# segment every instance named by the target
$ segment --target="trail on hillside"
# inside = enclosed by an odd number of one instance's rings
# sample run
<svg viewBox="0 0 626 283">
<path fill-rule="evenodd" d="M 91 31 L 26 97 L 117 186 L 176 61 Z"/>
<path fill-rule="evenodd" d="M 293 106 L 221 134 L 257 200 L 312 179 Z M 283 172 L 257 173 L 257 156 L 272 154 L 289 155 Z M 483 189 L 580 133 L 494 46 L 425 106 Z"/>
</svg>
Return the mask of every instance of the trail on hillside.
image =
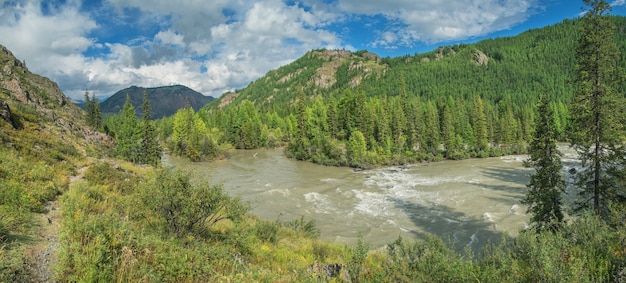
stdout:
<svg viewBox="0 0 626 283">
<path fill-rule="evenodd" d="M 37 230 L 35 242 L 26 252 L 31 259 L 33 263 L 29 266 L 32 282 L 54 282 L 54 272 L 53 267 L 58 263 L 58 252 L 60 245 L 59 239 L 60 233 L 62 215 L 60 202 L 58 198 L 44 204 L 44 210 L 45 212 L 36 216 L 36 225 L 41 228 Z M 82 179 L 89 166 L 86 166 L 79 169 L 76 175 L 70 177 L 70 187 L 77 181 Z"/>
</svg>

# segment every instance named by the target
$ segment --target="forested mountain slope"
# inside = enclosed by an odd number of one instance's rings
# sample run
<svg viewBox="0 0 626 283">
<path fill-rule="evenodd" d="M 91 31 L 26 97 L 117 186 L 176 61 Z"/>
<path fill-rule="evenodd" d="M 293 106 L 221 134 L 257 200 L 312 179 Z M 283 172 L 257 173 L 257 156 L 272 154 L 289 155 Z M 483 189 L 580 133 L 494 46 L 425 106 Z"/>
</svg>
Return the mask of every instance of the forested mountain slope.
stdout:
<svg viewBox="0 0 626 283">
<path fill-rule="evenodd" d="M 401 85 L 405 85 L 407 94 L 428 99 L 450 96 L 467 98 L 477 94 L 487 101 L 497 102 L 508 95 L 519 104 L 537 100 L 539 93 L 549 93 L 564 102 L 569 102 L 573 92 L 571 81 L 574 64 L 573 54 L 579 24 L 579 20 L 566 20 L 561 23 L 543 28 L 530 30 L 516 36 L 485 40 L 477 43 L 441 47 L 430 52 L 393 58 L 381 58 L 367 51 L 351 52 L 340 50 L 314 50 L 290 64 L 271 71 L 242 90 L 224 95 L 215 102 L 213 107 L 226 105 L 231 102 L 238 104 L 246 99 L 254 102 L 257 106 L 264 105 L 272 107 L 293 101 L 299 91 L 308 96 L 319 96 L 326 97 L 339 94 L 346 88 L 360 88 L 369 96 L 393 96 L 399 94 Z M 618 31 L 617 35 L 620 48 L 626 52 L 626 17 L 612 16 Z"/>
</svg>

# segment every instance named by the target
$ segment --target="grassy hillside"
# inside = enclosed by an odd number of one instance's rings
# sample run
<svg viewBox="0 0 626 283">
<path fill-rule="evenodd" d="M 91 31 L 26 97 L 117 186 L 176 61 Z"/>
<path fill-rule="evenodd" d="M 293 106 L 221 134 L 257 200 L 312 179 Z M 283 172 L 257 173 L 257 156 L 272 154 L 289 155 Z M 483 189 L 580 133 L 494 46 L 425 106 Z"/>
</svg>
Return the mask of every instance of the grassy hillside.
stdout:
<svg viewBox="0 0 626 283">
<path fill-rule="evenodd" d="M 0 282 L 23 282 L 38 280 L 32 267 L 36 266 L 37 257 L 41 255 L 44 239 L 40 238 L 44 229 L 42 220 L 49 210 L 46 204 L 69 189 L 71 177 L 85 161 L 88 155 L 96 156 L 100 154 L 110 141 L 108 137 L 87 128 L 82 122 L 82 111 L 68 100 L 52 81 L 32 73 L 4 47 L 0 46 L 0 67 L 3 71 L 0 75 L 0 250 Z"/>
</svg>

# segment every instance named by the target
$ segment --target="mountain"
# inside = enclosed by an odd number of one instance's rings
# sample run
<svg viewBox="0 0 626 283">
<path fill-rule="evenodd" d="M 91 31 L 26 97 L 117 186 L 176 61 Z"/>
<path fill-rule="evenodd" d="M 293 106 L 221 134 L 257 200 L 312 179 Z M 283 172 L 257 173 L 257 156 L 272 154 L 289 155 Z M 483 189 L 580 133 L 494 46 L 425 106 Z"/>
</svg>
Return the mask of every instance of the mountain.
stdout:
<svg viewBox="0 0 626 283">
<path fill-rule="evenodd" d="M 0 44 L 0 117 L 5 123 L 3 127 L 9 126 L 13 130 L 21 130 L 25 133 L 41 136 L 45 134 L 60 135 L 71 140 L 77 146 L 82 147 L 87 140 L 94 138 L 103 141 L 111 141 L 108 137 L 85 126 L 83 122 L 83 111 L 71 102 L 62 92 L 56 83 L 44 77 L 31 73 L 23 62 L 19 60 L 6 48 Z M 52 142 L 56 139 L 42 140 L 41 142 Z M 31 133 L 31 129 L 37 129 L 37 132 Z M 36 142 L 36 139 L 30 142 Z"/>
<path fill-rule="evenodd" d="M 167 86 L 148 88 L 133 86 L 119 91 L 100 104 L 103 113 L 118 113 L 123 107 L 127 95 L 130 96 L 131 101 L 139 117 L 142 112 L 139 106 L 142 104 L 144 90 L 146 92 L 150 101 L 152 109 L 152 118 L 157 119 L 173 115 L 178 109 L 183 108 L 188 101 L 191 106 L 195 111 L 215 99 L 210 96 L 205 96 L 185 86 L 178 85 Z"/>
<path fill-rule="evenodd" d="M 347 89 L 361 89 L 369 96 L 394 96 L 405 90 L 409 96 L 418 96 L 428 100 L 449 97 L 460 97 L 465 98 L 477 95 L 491 102 L 497 102 L 509 96 L 514 102 L 522 104 L 536 99 L 540 93 L 549 93 L 563 102 L 569 102 L 573 93 L 574 51 L 580 20 L 566 20 L 556 25 L 526 31 L 516 36 L 484 40 L 473 44 L 461 44 L 441 47 L 430 52 L 391 58 L 382 58 L 367 51 L 351 52 L 343 50 L 313 50 L 291 63 L 269 72 L 243 89 L 225 94 L 207 107 L 223 107 L 231 103 L 239 106 L 245 99 L 270 109 L 284 109 L 282 105 L 293 102 L 299 92 L 309 97 L 322 97 L 337 96 Z M 626 18 L 619 16 L 610 16 L 617 27 L 617 37 L 622 54 L 626 54 Z"/>
</svg>

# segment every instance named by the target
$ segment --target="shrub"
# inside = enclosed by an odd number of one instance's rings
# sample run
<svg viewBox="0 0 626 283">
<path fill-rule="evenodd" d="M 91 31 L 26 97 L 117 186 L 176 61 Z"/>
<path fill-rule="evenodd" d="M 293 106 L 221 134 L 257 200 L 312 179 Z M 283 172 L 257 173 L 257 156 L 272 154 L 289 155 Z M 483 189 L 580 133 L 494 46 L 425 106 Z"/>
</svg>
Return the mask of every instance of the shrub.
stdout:
<svg viewBox="0 0 626 283">
<path fill-rule="evenodd" d="M 256 226 L 255 233 L 258 239 L 268 242 L 272 243 L 276 243 L 278 239 L 277 235 L 279 227 L 277 223 L 273 222 L 265 221 L 259 221 Z"/>
<path fill-rule="evenodd" d="M 236 222 L 244 216 L 249 209 L 248 205 L 243 203 L 237 198 L 231 198 L 224 192 L 222 186 L 213 186 L 207 183 L 191 184 L 189 175 L 180 172 L 161 168 L 156 177 L 142 187 L 141 192 L 142 202 L 146 210 L 154 213 L 156 217 L 155 226 L 178 238 L 189 237 L 193 238 L 205 233 L 207 228 L 224 219 L 229 219 Z"/>
</svg>

